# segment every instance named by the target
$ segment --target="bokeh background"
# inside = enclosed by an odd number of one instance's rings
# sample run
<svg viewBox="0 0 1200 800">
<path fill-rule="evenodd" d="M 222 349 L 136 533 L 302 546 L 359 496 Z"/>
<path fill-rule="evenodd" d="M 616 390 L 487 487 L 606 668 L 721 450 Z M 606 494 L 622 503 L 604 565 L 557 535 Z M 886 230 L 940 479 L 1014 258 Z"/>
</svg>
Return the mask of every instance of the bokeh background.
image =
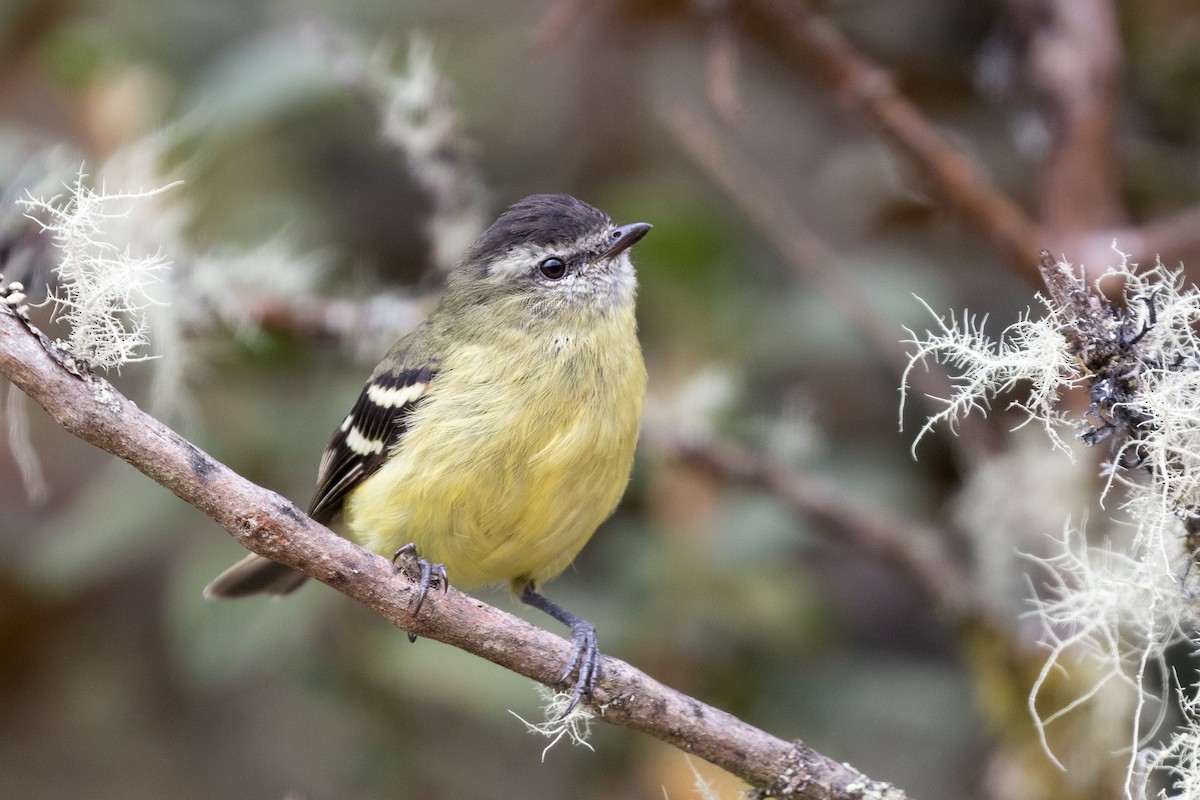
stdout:
<svg viewBox="0 0 1200 800">
<path fill-rule="evenodd" d="M 1019 616 L 1038 574 L 1015 554 L 1040 551 L 1068 517 L 1093 507 L 1095 457 L 1073 464 L 1036 437 L 1010 436 L 1002 406 L 966 445 L 939 429 L 911 456 L 912 437 L 931 407 L 911 399 L 899 432 L 899 342 L 931 322 L 921 305 L 991 314 L 998 327 L 1033 303 L 1037 247 L 1096 268 L 1120 261 L 1109 241 L 1147 261 L 1184 262 L 1200 238 L 1190 205 L 1200 199 L 1200 9 L 1194 2 L 990 2 L 838 0 L 817 9 L 945 138 L 924 156 L 870 109 L 888 84 L 859 85 L 804 41 L 789 2 L 614 0 L 531 2 L 259 0 L 2 0 L 0 21 L 0 270 L 42 293 L 54 255 L 14 202 L 28 191 L 52 196 L 81 169 L 116 191 L 184 181 L 136 216 L 127 239 L 172 261 L 151 349 L 161 357 L 110 376 L 125 392 L 242 474 L 305 504 L 322 449 L 392 334 L 410 327 L 438 290 L 440 260 L 506 205 L 530 192 L 569 191 L 624 221 L 655 224 L 636 252 L 642 286 L 639 315 L 652 386 L 645 441 L 624 504 L 548 594 L 598 625 L 603 650 L 783 738 L 797 738 L 919 798 L 1052 796 L 1053 771 L 1035 746 L 1011 661 L 1036 662 L 1038 632 Z M 0 796 L 30 798 L 699 798 L 694 769 L 723 797 L 736 797 L 741 783 L 643 735 L 598 724 L 588 750 L 563 744 L 549 752 L 510 712 L 538 721 L 541 701 L 530 682 L 446 646 L 407 638 L 328 588 L 311 584 L 285 601 L 203 602 L 201 588 L 241 551 L 216 525 L 128 467 L 72 438 L 5 386 L 3 442 L 32 441 L 40 467 L 0 453 Z M 694 456 L 716 442 L 800 480 L 827 480 L 842 504 L 927 533 L 1027 650 L 1019 657 L 940 611 L 910 571 L 842 531 L 837 514 L 815 522 L 777 489 L 750 486 Z M 942 153 L 971 155 L 966 174 L 1027 215 L 1028 230 L 1004 231 L 928 168 Z M 380 123 L 395 97 L 423 86 L 434 100 L 401 112 L 408 134 Z M 1101 765 L 1077 796 L 1116 796 L 1120 787 Z M 320 310 L 344 300 L 353 324 L 330 330 Z M 498 589 L 483 598 L 545 625 Z M 392 300 L 369 319 L 367 298 Z"/>
</svg>

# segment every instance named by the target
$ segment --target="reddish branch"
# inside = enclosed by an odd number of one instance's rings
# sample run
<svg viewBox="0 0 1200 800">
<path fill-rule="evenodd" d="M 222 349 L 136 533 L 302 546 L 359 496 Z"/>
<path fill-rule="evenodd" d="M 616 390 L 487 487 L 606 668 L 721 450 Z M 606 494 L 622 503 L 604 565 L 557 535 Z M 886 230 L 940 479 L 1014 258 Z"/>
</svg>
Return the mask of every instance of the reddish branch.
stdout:
<svg viewBox="0 0 1200 800">
<path fill-rule="evenodd" d="M 1035 269 L 1038 253 L 1047 243 L 1045 234 L 1030 216 L 989 181 L 978 161 L 956 146 L 929 121 L 914 104 L 898 91 L 887 73 L 853 47 L 830 22 L 811 12 L 804 3 L 791 0 L 739 0 L 738 6 L 786 42 L 789 48 L 814 60 L 821 76 L 839 97 L 874 123 L 889 141 L 913 162 L 954 208 L 1005 251 L 1011 263 L 1031 282 L 1039 280 Z"/>
<path fill-rule="evenodd" d="M 866 118 L 926 177 L 941 197 L 1005 252 L 1013 268 L 1037 286 L 1041 283 L 1035 268 L 1041 248 L 1074 253 L 1079 264 L 1093 267 L 1111 261 L 1113 241 L 1137 263 L 1150 263 L 1160 256 L 1168 263 L 1193 260 L 1200 251 L 1200 211 L 1191 208 L 1141 226 L 1127 226 L 1121 201 L 1117 143 L 1123 56 L 1115 10 L 1110 0 L 1007 0 L 1014 29 L 1022 38 L 1021 59 L 1014 69 L 1050 133 L 1050 143 L 1038 171 L 1038 219 L 1033 218 L 990 182 L 977 161 L 944 135 L 922 112 L 896 89 L 887 72 L 861 53 L 827 20 L 813 13 L 801 0 L 737 0 L 744 17 L 812 61 L 835 95 Z"/>
<path fill-rule="evenodd" d="M 394 569 L 386 559 L 356 546 L 308 518 L 289 501 L 242 478 L 126 399 L 103 379 L 70 371 L 8 307 L 0 307 L 0 373 L 33 398 L 66 430 L 124 460 L 210 517 L 248 549 L 294 568 L 356 599 L 399 628 L 458 647 L 552 687 L 570 649 L 567 641 L 451 588 L 446 594 L 431 593 L 418 617 L 411 613 L 416 581 Z M 592 709 L 602 720 L 648 733 L 724 768 L 755 786 L 759 797 L 785 797 L 818 800 L 858 800 L 868 797 L 903 800 L 904 792 L 869 780 L 850 767 L 818 753 L 802 743 L 780 740 L 726 713 L 666 687 L 622 661 L 605 656 Z"/>
<path fill-rule="evenodd" d="M 1121 224 L 1124 214 L 1120 200 L 1114 141 L 1118 111 L 1122 54 L 1115 11 L 1108 0 L 1007 0 L 1010 19 L 1021 41 L 1019 74 L 1050 134 L 1050 144 L 1038 172 L 1040 217 L 1043 223 L 1056 237 L 1055 245 L 1073 252 L 1072 239 Z"/>
</svg>

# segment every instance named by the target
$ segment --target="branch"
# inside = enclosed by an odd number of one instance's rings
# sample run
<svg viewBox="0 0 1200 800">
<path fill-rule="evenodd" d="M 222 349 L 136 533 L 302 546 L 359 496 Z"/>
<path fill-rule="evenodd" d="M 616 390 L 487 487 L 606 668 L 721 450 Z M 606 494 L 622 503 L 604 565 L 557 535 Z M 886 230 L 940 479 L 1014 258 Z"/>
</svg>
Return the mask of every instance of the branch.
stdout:
<svg viewBox="0 0 1200 800">
<path fill-rule="evenodd" d="M 540 21 L 536 23 L 528 37 L 530 50 L 534 51 L 557 46 L 567 35 L 595 5 L 594 0 L 566 0 L 551 5 Z"/>
<path fill-rule="evenodd" d="M 235 300 L 239 305 L 228 315 L 235 321 L 241 315 L 267 330 L 278 331 L 312 340 L 332 340 L 341 344 L 352 344 L 357 347 L 365 342 L 385 342 L 383 349 L 418 325 L 428 313 L 433 304 L 429 297 L 406 297 L 389 294 L 378 294 L 361 298 L 331 298 L 312 295 L 284 299 L 252 296 Z"/>
<path fill-rule="evenodd" d="M 729 444 L 687 443 L 676 442 L 664 444 L 664 451 L 690 466 L 726 481 L 759 489 L 781 499 L 795 511 L 814 521 L 834 539 L 888 564 L 907 579 L 947 621 L 960 630 L 986 629 L 1009 641 L 1013 652 L 1020 650 L 999 613 L 979 591 L 961 564 L 952 558 L 942 544 L 945 537 L 938 532 L 879 510 L 871 509 L 832 482 L 780 468 L 759 455 Z"/>
<path fill-rule="evenodd" d="M 953 207 L 1004 250 L 1012 267 L 1030 282 L 1037 282 L 1036 263 L 1039 250 L 1046 245 L 1045 234 L 1034 220 L 1005 194 L 993 186 L 976 160 L 951 142 L 895 86 L 886 72 L 853 47 L 830 22 L 812 13 L 803 2 L 779 0 L 740 0 L 739 5 L 783 40 L 791 51 L 804 53 L 816 61 L 821 76 L 836 95 L 875 124 L 885 137 L 915 164 Z"/>
<path fill-rule="evenodd" d="M 1118 238 L 1121 248 L 1131 252 L 1133 262 L 1145 264 L 1151 262 L 1160 256 L 1165 264 L 1192 264 L 1200 261 L 1200 206 L 1191 206 L 1146 223 L 1134 231 L 1129 239 L 1123 236 Z"/>
<path fill-rule="evenodd" d="M 249 550 L 296 569 L 362 603 L 397 627 L 462 649 L 546 685 L 554 686 L 571 645 L 565 640 L 451 588 L 447 593 L 430 593 L 418 617 L 409 610 L 416 592 L 416 581 L 392 567 L 386 559 L 345 540 L 307 517 L 291 502 L 244 479 L 135 406 L 104 379 L 70 370 L 70 361 L 47 345 L 43 336 L 0 301 L 0 372 L 36 401 L 66 430 L 127 462 L 214 520 Z M 758 797 L 784 797 L 811 800 L 860 800 L 866 796 L 903 800 L 904 792 L 869 780 L 852 768 L 820 754 L 800 741 L 785 742 L 723 712 L 667 687 L 622 661 L 604 656 L 592 707 L 601 720 L 645 732 L 718 765 L 757 787 Z"/>
<path fill-rule="evenodd" d="M 759 168 L 715 126 L 680 108 L 669 109 L 660 114 L 669 130 L 696 164 L 712 176 L 738 205 L 746 217 L 779 252 L 793 271 L 819 292 L 832 307 L 837 308 L 848 326 L 860 332 L 887 366 L 898 376 L 904 372 L 909 359 L 906 347 L 899 339 L 900 323 L 887 315 L 869 299 L 869 294 L 859 285 L 831 245 L 793 212 L 784 191 L 769 171 Z M 968 463 L 991 450 L 985 425 L 972 419 L 962 421 L 958 436 L 949 441 L 958 457 Z M 913 372 L 914 386 L 918 397 L 944 397 L 950 394 L 950 381 L 943 371 Z"/>
<path fill-rule="evenodd" d="M 1122 54 L 1115 9 L 1109 0 L 1006 0 L 1014 24 L 1023 40 L 1017 51 L 1024 57 L 1020 70 L 1052 139 L 1038 175 L 1041 220 L 1065 249 L 1072 250 L 1069 239 L 1112 228 L 1124 219 L 1116 163 L 1115 131 L 1118 114 Z"/>
</svg>

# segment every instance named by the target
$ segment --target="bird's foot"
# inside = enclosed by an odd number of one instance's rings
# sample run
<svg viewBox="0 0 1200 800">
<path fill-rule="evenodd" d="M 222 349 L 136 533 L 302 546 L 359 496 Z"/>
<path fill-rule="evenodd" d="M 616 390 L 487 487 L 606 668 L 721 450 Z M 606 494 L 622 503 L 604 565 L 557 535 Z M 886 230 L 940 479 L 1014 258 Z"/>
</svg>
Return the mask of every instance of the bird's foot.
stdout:
<svg viewBox="0 0 1200 800">
<path fill-rule="evenodd" d="M 571 626 L 571 636 L 572 648 L 558 682 L 566 684 L 573 674 L 575 679 L 570 701 L 560 717 L 564 718 L 572 712 L 581 700 L 591 700 L 599 675 L 599 660 L 600 654 L 596 629 L 592 624 L 583 620 L 579 620 Z"/>
<path fill-rule="evenodd" d="M 412 560 L 419 569 L 418 590 L 414 615 L 419 614 L 429 589 L 435 582 L 439 583 L 444 593 L 448 590 L 449 585 L 445 565 L 440 563 L 432 563 L 420 557 L 414 543 L 408 543 L 397 550 L 392 557 L 392 564 L 400 569 L 398 562 L 402 557 Z M 408 635 L 410 642 L 414 642 L 417 636 L 409 631 Z"/>
<path fill-rule="evenodd" d="M 599 676 L 599 664 L 600 654 L 595 626 L 551 601 L 537 591 L 531 580 L 521 588 L 520 598 L 523 602 L 547 613 L 570 628 L 572 647 L 563 670 L 556 681 L 561 684 L 567 684 L 571 677 L 576 676 L 569 704 L 558 719 L 564 719 L 583 700 L 591 701 Z"/>
</svg>

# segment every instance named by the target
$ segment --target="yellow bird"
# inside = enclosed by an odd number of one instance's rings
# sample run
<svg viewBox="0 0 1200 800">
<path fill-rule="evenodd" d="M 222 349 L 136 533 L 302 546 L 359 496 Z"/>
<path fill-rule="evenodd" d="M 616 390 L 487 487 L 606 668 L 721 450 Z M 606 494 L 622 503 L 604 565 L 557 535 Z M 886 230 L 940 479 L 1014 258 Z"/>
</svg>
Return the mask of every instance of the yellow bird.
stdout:
<svg viewBox="0 0 1200 800">
<path fill-rule="evenodd" d="M 571 706 L 591 694 L 596 682 L 599 652 L 594 626 L 545 598 L 536 587 L 563 571 L 615 508 L 628 482 L 642 415 L 646 377 L 635 320 L 636 276 L 628 250 L 652 228 L 646 223 L 618 225 L 594 207 L 561 193 L 527 197 L 510 207 L 479 238 L 450 276 L 439 304 L 418 328 L 398 341 L 379 364 L 324 452 L 309 515 L 326 525 L 341 517 L 341 530 L 354 541 L 384 555 L 420 554 L 422 581 L 417 611 L 431 582 L 448 578 L 462 588 L 507 581 L 521 599 L 570 627 L 573 649 L 559 682 L 575 677 Z M 284 594 L 298 588 L 305 576 L 253 554 L 224 572 L 205 591 L 209 597 L 238 597 L 257 593 Z"/>
</svg>

